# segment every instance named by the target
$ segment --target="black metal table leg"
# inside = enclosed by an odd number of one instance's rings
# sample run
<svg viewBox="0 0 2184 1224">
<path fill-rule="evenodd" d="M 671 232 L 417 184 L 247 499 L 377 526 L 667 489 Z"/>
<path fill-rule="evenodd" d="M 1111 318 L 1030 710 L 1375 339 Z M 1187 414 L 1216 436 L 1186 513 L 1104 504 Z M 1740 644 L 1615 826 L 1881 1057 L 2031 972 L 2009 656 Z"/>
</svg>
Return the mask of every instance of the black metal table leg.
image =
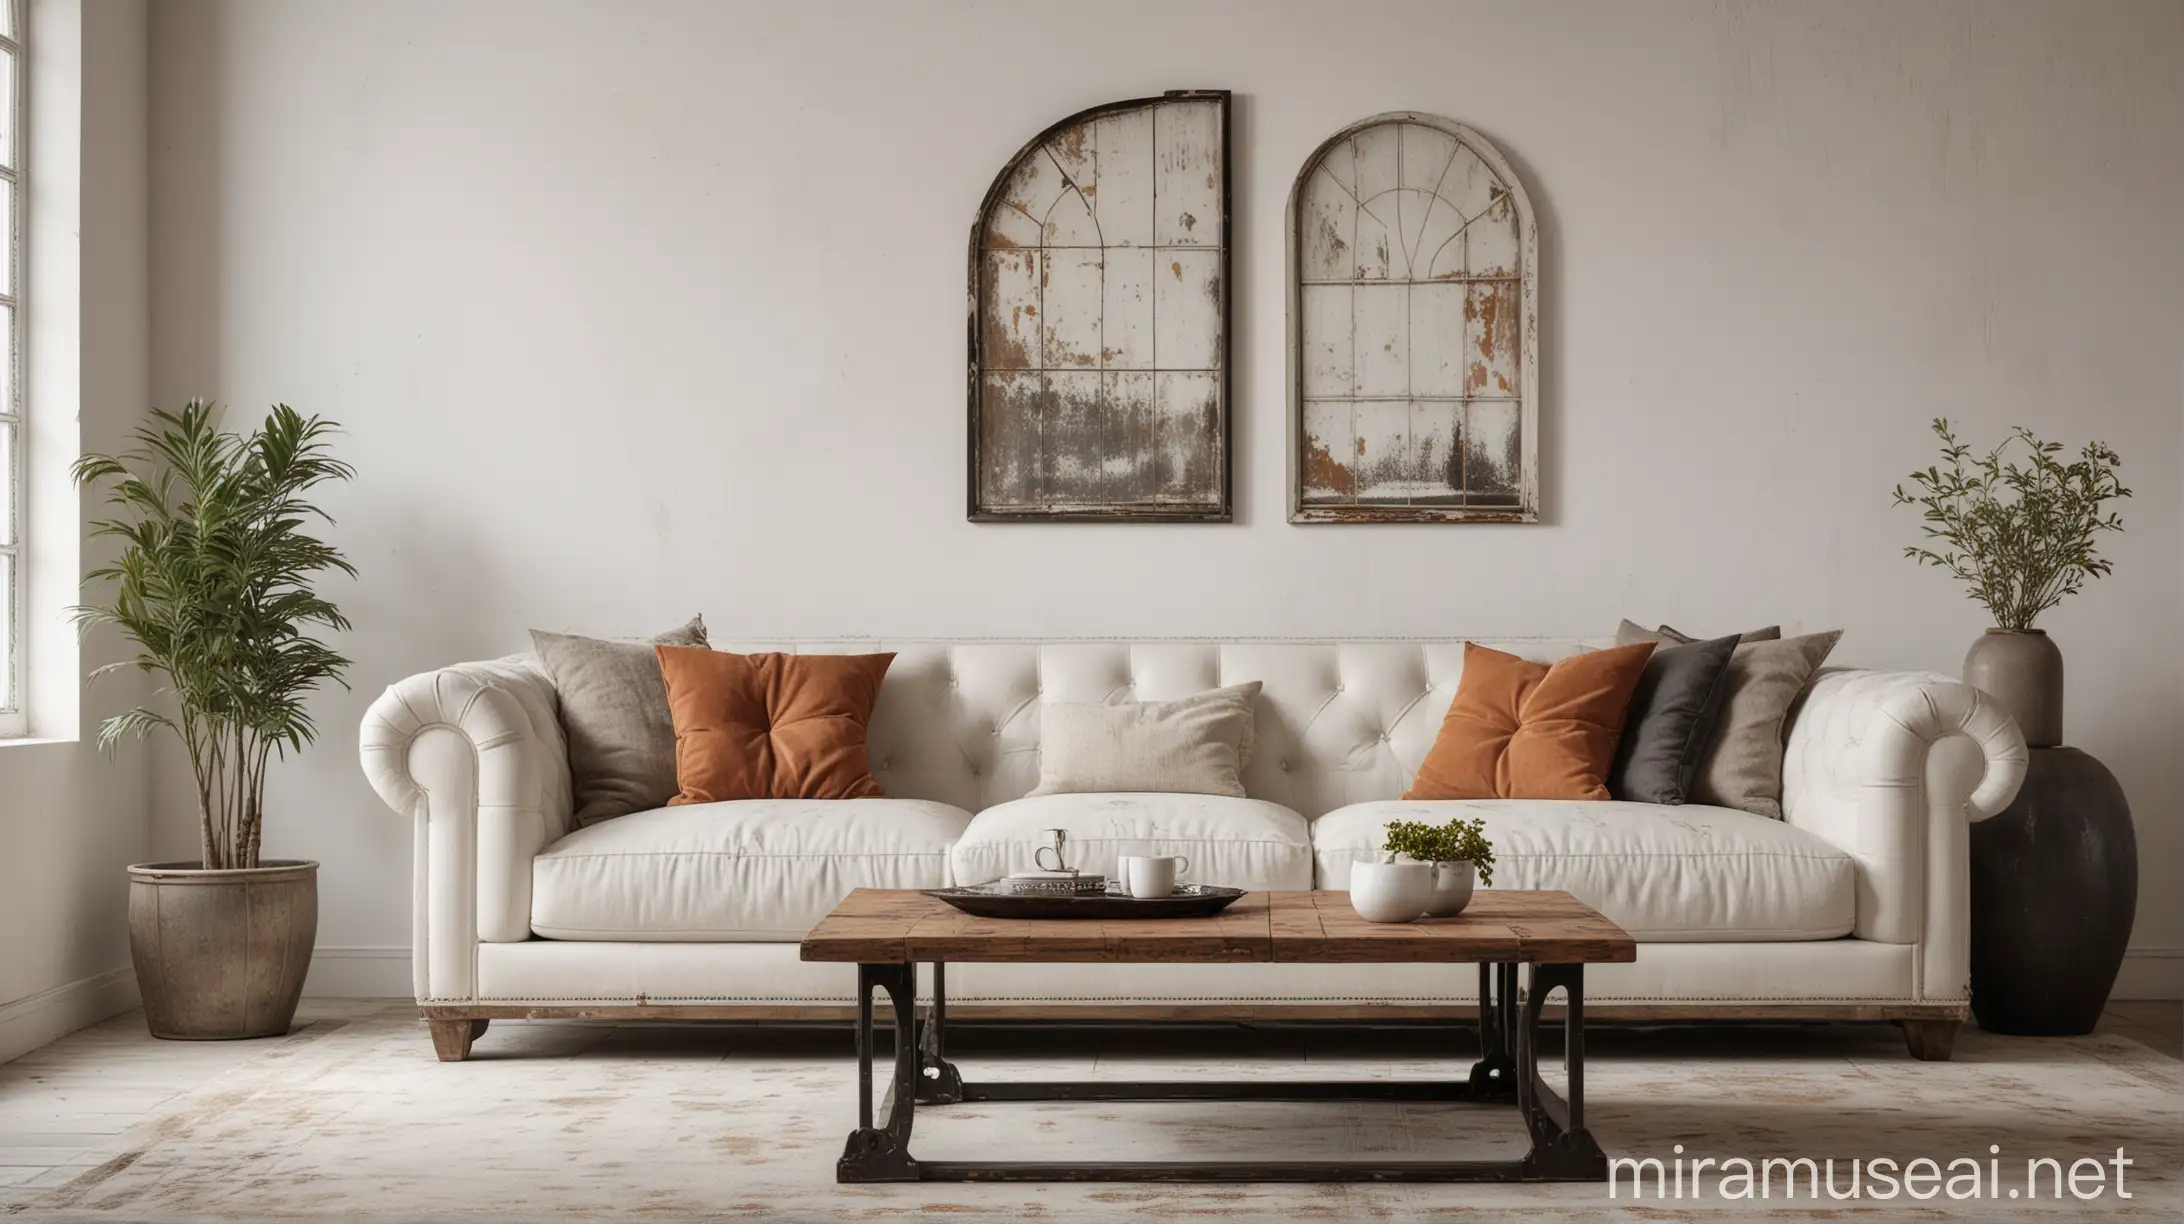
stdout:
<svg viewBox="0 0 2184 1224">
<path fill-rule="evenodd" d="M 859 1126 L 849 1137 L 837 1166 L 838 1182 L 920 1181 L 920 1168 L 908 1151 L 918 1085 L 918 1054 L 915 1033 L 915 965 L 906 964 L 863 964 L 859 966 L 859 990 L 856 1026 L 859 1085 Z M 895 1064 L 888 1091 L 880 1108 L 887 1116 L 885 1126 L 876 1127 L 873 1100 L 873 1033 L 872 990 L 886 990 L 894 1015 Z"/>
<path fill-rule="evenodd" d="M 946 970 L 943 961 L 932 964 L 933 1000 L 920 1034 L 916 1103 L 920 1105 L 945 1105 L 963 1101 L 963 1084 L 959 1071 L 945 1058 L 946 1022 Z"/>
<path fill-rule="evenodd" d="M 858 1021 L 860 1120 L 838 1165 L 838 1181 L 1487 1182 L 1605 1179 L 1606 1158 L 1582 1124 L 1582 965 L 1535 965 L 1529 997 L 1520 1008 L 1518 965 L 1481 965 L 1480 1020 L 1482 1055 L 1465 1081 L 1031 1082 L 965 1083 L 946 1057 L 946 990 L 944 965 L 934 965 L 934 1001 L 921 1027 L 915 1024 L 915 965 L 861 965 Z M 1426 1100 L 1516 1104 L 1533 1142 L 1521 1160 L 1475 1161 L 1090 1162 L 920 1161 L 909 1156 L 908 1143 L 916 1104 L 1058 1100 L 1103 1101 L 1236 1100 Z M 1559 987 L 1567 995 L 1566 1054 L 1570 1099 L 1565 1103 L 1538 1076 L 1538 1036 L 1545 995 Z M 896 1070 L 880 1110 L 887 1123 L 874 1127 L 871 991 L 886 989 L 895 1012 Z"/>
<path fill-rule="evenodd" d="M 1482 963 L 1479 967 L 1479 996 L 1478 1023 L 1483 1055 L 1470 1071 L 1469 1086 L 1474 1100 L 1513 1100 L 1517 1093 L 1517 1060 L 1515 1042 L 1517 1013 L 1518 967 L 1515 963 L 1502 964 Z"/>
<path fill-rule="evenodd" d="M 1583 1125 L 1583 964 L 1546 964 L 1534 965 L 1518 1038 L 1518 1105 L 1532 1138 L 1532 1147 L 1523 1162 L 1527 1180 L 1605 1180 L 1607 1157 Z M 1559 987 L 1565 992 L 1564 1055 L 1569 1096 L 1566 1102 L 1545 1083 L 1539 1072 L 1539 1034 L 1541 1018 L 1548 995 Z"/>
</svg>

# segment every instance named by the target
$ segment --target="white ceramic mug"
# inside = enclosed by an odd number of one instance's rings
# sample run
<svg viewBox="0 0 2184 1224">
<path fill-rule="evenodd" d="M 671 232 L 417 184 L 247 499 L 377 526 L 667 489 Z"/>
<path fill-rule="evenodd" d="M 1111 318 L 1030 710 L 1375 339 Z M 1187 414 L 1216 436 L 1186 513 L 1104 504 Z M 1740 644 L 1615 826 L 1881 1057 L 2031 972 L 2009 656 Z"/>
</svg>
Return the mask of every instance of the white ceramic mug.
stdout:
<svg viewBox="0 0 2184 1224">
<path fill-rule="evenodd" d="M 1189 860 L 1181 856 L 1121 856 L 1119 865 L 1125 890 L 1134 898 L 1164 898 L 1174 893 L 1180 875 L 1188 870 Z"/>
</svg>

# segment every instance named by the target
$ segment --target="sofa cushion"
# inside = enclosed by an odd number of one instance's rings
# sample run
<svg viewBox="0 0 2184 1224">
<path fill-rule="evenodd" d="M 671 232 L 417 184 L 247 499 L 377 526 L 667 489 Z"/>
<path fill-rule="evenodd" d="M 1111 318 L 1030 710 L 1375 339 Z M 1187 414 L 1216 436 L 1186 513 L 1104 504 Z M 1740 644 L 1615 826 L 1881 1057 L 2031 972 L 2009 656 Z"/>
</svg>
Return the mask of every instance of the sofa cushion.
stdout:
<svg viewBox="0 0 2184 1224">
<path fill-rule="evenodd" d="M 1478 800 L 1474 801 L 1388 801 L 1353 805 L 1325 814 L 1311 825 L 1320 888 L 1346 889 L 1350 864 L 1374 856 L 1387 823 L 1400 819 L 1442 823 L 1455 818 L 1482 819 L 1494 847 L 1496 888 L 1563 890 L 1592 906 L 1642 941 L 1784 941 L 1830 939 L 1850 933 L 1856 916 L 1855 864 L 1847 853 L 1797 827 L 1740 811 L 1695 805 L 1668 806 L 1620 802 Z"/>
<path fill-rule="evenodd" d="M 1087 793 L 1031 797 L 991 807 L 976 815 L 950 853 L 952 873 L 957 884 L 973 884 L 1036 868 L 1034 853 L 1049 841 L 1043 830 L 1066 829 L 1070 866 L 1114 878 L 1121 855 L 1180 855 L 1190 860 L 1182 878 L 1188 882 L 1251 889 L 1308 889 L 1312 880 L 1312 850 L 1306 819 L 1291 809 L 1264 800 L 1193 794 L 1148 793 Z"/>
<path fill-rule="evenodd" d="M 636 813 L 579 830 L 548 847 L 533 860 L 532 931 L 552 939 L 657 941 L 794 941 L 801 937 L 855 888 L 934 888 L 948 885 L 948 848 L 970 822 L 969 813 L 944 804 L 923 800 L 858 799 L 850 800 L 756 800 L 683 805 Z"/>
</svg>

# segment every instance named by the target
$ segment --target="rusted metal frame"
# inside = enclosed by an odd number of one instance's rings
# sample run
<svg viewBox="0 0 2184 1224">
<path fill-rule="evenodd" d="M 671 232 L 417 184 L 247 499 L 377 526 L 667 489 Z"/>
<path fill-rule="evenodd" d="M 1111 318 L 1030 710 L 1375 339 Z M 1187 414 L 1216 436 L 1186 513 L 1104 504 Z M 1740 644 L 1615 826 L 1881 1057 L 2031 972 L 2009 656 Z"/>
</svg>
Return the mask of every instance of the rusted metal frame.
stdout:
<svg viewBox="0 0 2184 1224">
<path fill-rule="evenodd" d="M 967 334 L 967 399 L 969 403 L 966 476 L 967 520 L 982 523 L 1035 522 L 1159 522 L 1232 523 L 1235 497 L 1233 400 L 1231 390 L 1234 285 L 1231 180 L 1231 90 L 1169 90 L 1160 95 L 1106 103 L 1074 113 L 1049 125 L 1018 150 L 1004 165 L 981 200 L 970 232 Z M 1217 101 L 1221 141 L 1219 278 L 1222 286 L 1220 356 L 1217 384 L 1221 408 L 1220 445 L 1221 498 L 1217 508 L 1134 506 L 1111 509 L 1046 510 L 1002 513 L 982 508 L 980 501 L 983 349 L 981 329 L 983 237 L 987 219 L 1024 159 L 1036 153 L 1067 128 L 1106 115 L 1170 102 Z"/>
<path fill-rule="evenodd" d="M 1531 523 L 1539 521 L 1540 484 L 1538 450 L 1540 384 L 1538 371 L 1539 245 L 1534 213 L 1520 179 L 1495 146 L 1473 129 L 1438 116 L 1408 111 L 1377 114 L 1342 129 L 1316 146 L 1292 185 L 1286 212 L 1286 252 L 1288 449 L 1287 464 L 1289 519 L 1292 524 L 1459 523 Z M 1517 278 L 1463 277 L 1459 283 L 1516 279 L 1519 290 L 1522 393 L 1519 397 L 1520 463 L 1517 508 L 1494 508 L 1375 505 L 1307 505 L 1304 501 L 1303 237 L 1300 214 L 1306 184 L 1338 145 L 1375 126 L 1412 122 L 1448 133 L 1508 183 L 1520 230 L 1518 237 L 1519 271 Z"/>
</svg>

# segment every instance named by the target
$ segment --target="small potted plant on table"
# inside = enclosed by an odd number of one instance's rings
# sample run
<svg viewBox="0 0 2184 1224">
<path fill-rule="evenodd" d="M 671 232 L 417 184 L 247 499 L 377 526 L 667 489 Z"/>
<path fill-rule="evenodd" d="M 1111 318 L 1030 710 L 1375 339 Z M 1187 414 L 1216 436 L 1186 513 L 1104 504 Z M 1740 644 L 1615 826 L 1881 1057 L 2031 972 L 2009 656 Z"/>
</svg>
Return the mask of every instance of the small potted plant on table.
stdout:
<svg viewBox="0 0 2184 1224">
<path fill-rule="evenodd" d="M 1426 916 L 1449 916 L 1460 912 L 1468 904 L 1477 883 L 1492 884 L 1494 856 L 1482 819 L 1457 820 L 1438 826 L 1416 821 L 1400 821 L 1389 824 L 1383 849 L 1397 858 L 1430 865 L 1433 871 L 1433 883 Z"/>
<path fill-rule="evenodd" d="M 80 485 L 106 484 L 118 517 L 93 523 L 93 535 L 120 539 L 120 555 L 86 579 L 111 583 L 105 600 L 75 609 L 79 625 L 113 625 L 137 651 L 92 675 L 132 666 L 161 677 L 168 702 L 137 707 L 104 722 L 98 739 L 105 749 L 163 726 L 180 735 L 193 766 L 200 819 L 199 860 L 131 865 L 130 926 L 132 953 L 148 1026 L 156 1038 L 219 1039 L 277 1035 L 289 1029 L 316 941 L 316 862 L 260 859 L 265 782 L 270 759 L 311 742 L 317 731 L 302 699 L 324 681 L 340 682 L 349 661 L 309 635 L 313 626 L 346 630 L 349 622 L 311 586 L 323 571 L 355 572 L 336 550 L 303 529 L 324 513 L 303 498 L 314 486 L 354 474 L 329 454 L 324 439 L 336 426 L 279 404 L 250 435 L 220 431 L 211 402 L 193 399 L 179 414 L 154 409 L 135 449 L 118 456 L 87 454 L 73 468 Z"/>
<path fill-rule="evenodd" d="M 1374 922 L 1408 922 L 1422 916 L 1446 917 L 1458 913 L 1468 904 L 1477 881 L 1491 885 L 1494 859 L 1491 843 L 1485 836 L 1483 820 L 1456 820 L 1442 826 L 1416 821 L 1390 822 L 1379 861 L 1353 863 L 1350 884 L 1351 903 L 1360 915 Z"/>
</svg>

